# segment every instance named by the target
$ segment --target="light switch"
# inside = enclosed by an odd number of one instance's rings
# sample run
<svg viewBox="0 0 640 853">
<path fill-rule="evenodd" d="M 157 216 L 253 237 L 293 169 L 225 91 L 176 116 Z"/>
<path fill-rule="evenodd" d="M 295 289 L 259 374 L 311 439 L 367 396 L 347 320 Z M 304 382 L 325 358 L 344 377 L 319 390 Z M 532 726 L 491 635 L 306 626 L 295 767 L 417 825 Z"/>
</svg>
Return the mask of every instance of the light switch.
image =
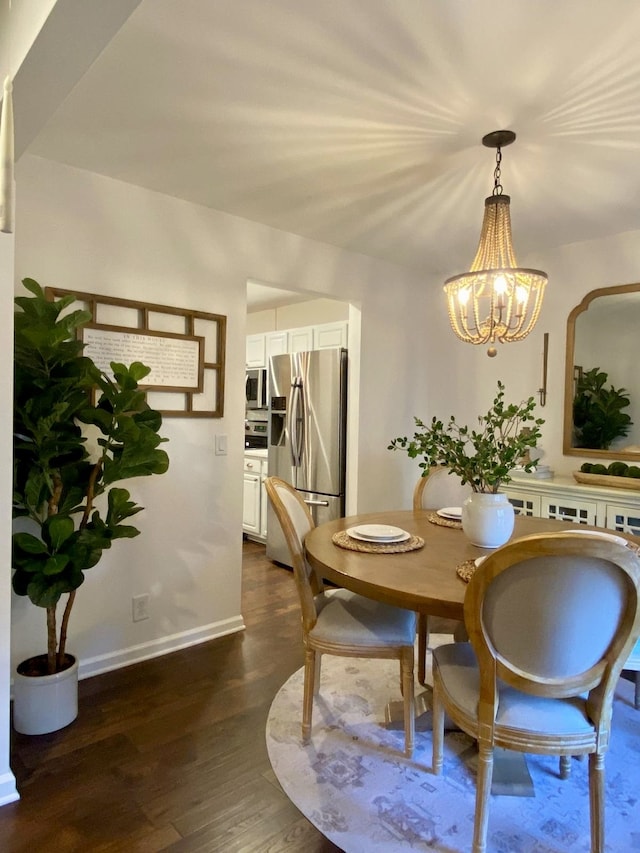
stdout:
<svg viewBox="0 0 640 853">
<path fill-rule="evenodd" d="M 227 455 L 227 434 L 217 434 L 215 437 L 215 455 Z"/>
</svg>

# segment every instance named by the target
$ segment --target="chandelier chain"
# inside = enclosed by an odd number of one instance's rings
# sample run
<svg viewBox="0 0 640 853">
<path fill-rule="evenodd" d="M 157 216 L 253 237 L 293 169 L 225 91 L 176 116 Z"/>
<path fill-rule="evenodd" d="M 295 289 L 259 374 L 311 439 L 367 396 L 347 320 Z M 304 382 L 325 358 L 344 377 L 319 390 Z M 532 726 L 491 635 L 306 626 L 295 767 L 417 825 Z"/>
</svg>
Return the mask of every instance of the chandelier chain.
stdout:
<svg viewBox="0 0 640 853">
<path fill-rule="evenodd" d="M 493 190 L 492 195 L 502 195 L 503 189 L 501 182 L 501 170 L 500 166 L 502 158 L 501 148 L 498 146 L 496 150 L 496 166 L 494 170 L 494 186 Z"/>
</svg>

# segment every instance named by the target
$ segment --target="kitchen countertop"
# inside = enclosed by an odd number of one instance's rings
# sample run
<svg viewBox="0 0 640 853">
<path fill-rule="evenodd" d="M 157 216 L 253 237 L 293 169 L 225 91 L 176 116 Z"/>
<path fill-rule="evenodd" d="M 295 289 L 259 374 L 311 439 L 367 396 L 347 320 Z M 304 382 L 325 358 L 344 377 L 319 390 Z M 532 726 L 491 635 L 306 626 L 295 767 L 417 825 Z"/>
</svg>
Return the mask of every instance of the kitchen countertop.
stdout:
<svg viewBox="0 0 640 853">
<path fill-rule="evenodd" d="M 252 456 L 264 459 L 268 459 L 268 449 L 256 448 L 245 448 L 244 453 L 245 456 Z"/>
</svg>

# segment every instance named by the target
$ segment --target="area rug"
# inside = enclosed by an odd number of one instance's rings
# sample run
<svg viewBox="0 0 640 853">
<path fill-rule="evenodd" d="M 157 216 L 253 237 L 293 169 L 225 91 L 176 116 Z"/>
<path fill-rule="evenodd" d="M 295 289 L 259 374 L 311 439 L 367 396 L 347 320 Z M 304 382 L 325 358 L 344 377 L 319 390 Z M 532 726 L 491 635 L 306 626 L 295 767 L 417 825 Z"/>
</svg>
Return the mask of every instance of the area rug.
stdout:
<svg viewBox="0 0 640 853">
<path fill-rule="evenodd" d="M 416 747 L 412 760 L 403 757 L 403 729 L 385 725 L 385 710 L 389 701 L 399 699 L 399 667 L 397 662 L 323 657 L 320 695 L 315 699 L 311 741 L 304 747 L 301 742 L 303 670 L 294 673 L 277 694 L 270 709 L 266 731 L 268 753 L 275 774 L 285 793 L 318 830 L 346 853 L 415 853 L 419 851 L 465 853 L 471 849 L 475 796 L 475 744 L 460 731 L 446 732 L 444 774 L 435 777 L 431 772 L 431 732 L 427 726 L 416 732 Z M 535 789 L 535 797 L 491 796 L 487 850 L 504 853 L 589 853 L 588 760 L 573 759 L 570 779 L 559 780 L 557 758 L 528 755 L 526 759 Z M 616 694 L 611 742 L 606 761 L 606 850 L 614 853 L 640 850 L 640 712 L 633 708 L 633 684 L 621 678 Z"/>
</svg>

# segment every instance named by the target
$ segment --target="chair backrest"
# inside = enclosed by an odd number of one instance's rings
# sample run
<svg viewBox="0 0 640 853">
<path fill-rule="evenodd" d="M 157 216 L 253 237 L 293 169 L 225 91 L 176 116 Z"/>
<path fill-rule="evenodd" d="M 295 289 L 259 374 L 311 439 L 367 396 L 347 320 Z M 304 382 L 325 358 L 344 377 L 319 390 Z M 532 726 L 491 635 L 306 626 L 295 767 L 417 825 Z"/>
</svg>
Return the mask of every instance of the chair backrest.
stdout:
<svg viewBox="0 0 640 853">
<path fill-rule="evenodd" d="M 267 495 L 280 525 L 291 556 L 294 575 L 302 612 L 303 630 L 308 631 L 315 625 L 317 618 L 315 596 L 323 591 L 323 583 L 306 560 L 304 549 L 304 540 L 307 534 L 315 525 L 309 509 L 300 495 L 289 483 L 277 477 L 273 476 L 265 479 L 265 484 Z"/>
<path fill-rule="evenodd" d="M 639 604 L 640 560 L 637 550 L 598 534 L 563 532 L 523 537 L 505 545 L 488 556 L 474 574 L 466 592 L 464 606 L 465 624 L 477 657 L 481 675 L 479 712 L 485 724 L 493 724 L 498 678 L 525 693 L 550 697 L 576 696 L 589 690 L 588 708 L 592 721 L 604 731 L 609 725 L 613 690 L 625 660 L 640 634 L 640 608 Z"/>
<path fill-rule="evenodd" d="M 465 498 L 470 494 L 472 490 L 469 484 L 462 485 L 459 477 L 451 472 L 450 468 L 443 466 L 434 466 L 428 469 L 428 474 L 418 480 L 414 489 L 413 498 L 413 510 L 419 510 L 425 508 L 437 509 L 449 506 L 461 506 Z"/>
</svg>

